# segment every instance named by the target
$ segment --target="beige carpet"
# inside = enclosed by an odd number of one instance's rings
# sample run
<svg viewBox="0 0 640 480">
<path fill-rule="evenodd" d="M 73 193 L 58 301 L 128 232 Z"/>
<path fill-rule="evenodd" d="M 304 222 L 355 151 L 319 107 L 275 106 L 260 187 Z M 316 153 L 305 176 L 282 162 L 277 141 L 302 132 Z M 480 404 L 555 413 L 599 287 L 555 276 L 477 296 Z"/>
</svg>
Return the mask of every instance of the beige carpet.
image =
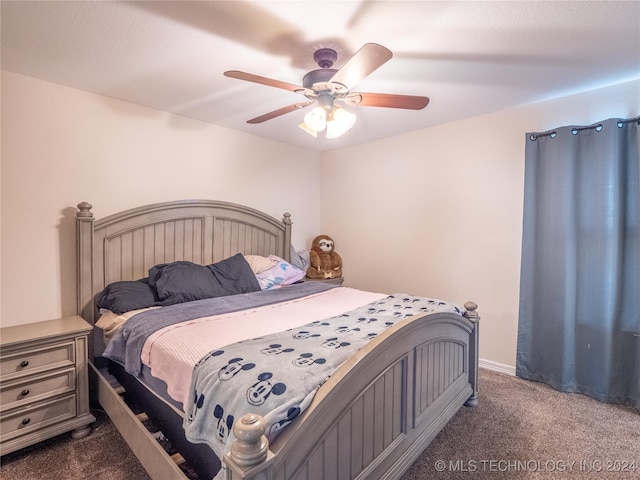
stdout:
<svg viewBox="0 0 640 480">
<path fill-rule="evenodd" d="M 88 480 L 151 480 L 123 439 L 103 412 L 92 411 L 97 419 L 92 433 L 85 438 L 74 440 L 67 433 L 41 443 L 4 456 L 1 460 L 0 475 L 1 480 Z"/>
<path fill-rule="evenodd" d="M 451 480 L 496 480 L 508 478 L 540 480 L 593 479 L 640 480 L 640 412 L 630 408 L 604 404 L 584 396 L 560 393 L 544 385 L 481 369 L 480 378 L 479 407 L 463 408 L 452 420 L 401 479 L 408 480 L 444 479 Z M 121 480 L 145 480 L 149 478 L 110 422 L 97 412 L 96 430 L 85 439 L 73 440 L 64 435 L 2 458 L 0 472 L 2 480 L 80 479 Z"/>
<path fill-rule="evenodd" d="M 510 478 L 543 480 L 580 479 L 640 480 L 640 413 L 635 409 L 602 403 L 585 396 L 558 392 L 542 384 L 484 370 L 480 370 L 479 406 L 475 408 L 464 408 L 456 415 L 403 477 L 402 480 L 445 479 L 449 480 L 496 479 Z"/>
</svg>

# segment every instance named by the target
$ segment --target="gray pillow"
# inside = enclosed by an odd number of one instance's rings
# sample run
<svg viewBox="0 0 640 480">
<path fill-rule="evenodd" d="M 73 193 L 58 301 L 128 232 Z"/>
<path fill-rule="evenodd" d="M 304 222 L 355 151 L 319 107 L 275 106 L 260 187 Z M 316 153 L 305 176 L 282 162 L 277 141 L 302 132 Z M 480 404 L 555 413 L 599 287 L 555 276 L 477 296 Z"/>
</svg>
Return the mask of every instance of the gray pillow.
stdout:
<svg viewBox="0 0 640 480">
<path fill-rule="evenodd" d="M 221 289 L 225 291 L 227 295 L 231 295 L 243 293 L 248 293 L 261 290 L 259 283 L 251 267 L 242 254 L 238 254 L 216 263 L 207 266 L 212 273 Z"/>
<path fill-rule="evenodd" d="M 256 291 L 261 291 L 260 286 L 250 266 L 241 253 L 207 266 L 198 265 L 188 261 L 178 261 L 166 264 L 156 265 L 149 270 L 149 283 L 156 291 L 159 300 L 157 304 L 163 306 L 208 298 L 212 298 Z"/>
<path fill-rule="evenodd" d="M 210 270 L 205 266 L 200 265 L 187 261 L 177 261 L 172 263 L 156 265 L 149 270 L 149 283 L 156 291 L 161 305 L 168 305 L 218 296 L 224 293 L 218 289 Z"/>
<path fill-rule="evenodd" d="M 149 285 L 148 278 L 135 281 L 120 281 L 109 284 L 97 297 L 96 304 L 99 308 L 107 309 L 117 314 L 121 314 L 130 311 L 157 305 L 158 299 L 154 288 Z"/>
</svg>

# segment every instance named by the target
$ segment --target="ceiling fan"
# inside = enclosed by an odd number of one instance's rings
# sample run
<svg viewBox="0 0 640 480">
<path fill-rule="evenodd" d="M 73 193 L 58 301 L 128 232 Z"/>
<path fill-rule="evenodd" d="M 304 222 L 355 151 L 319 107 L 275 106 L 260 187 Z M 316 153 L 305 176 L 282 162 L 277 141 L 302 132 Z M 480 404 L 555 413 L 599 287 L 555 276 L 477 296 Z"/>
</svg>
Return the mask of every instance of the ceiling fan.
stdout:
<svg viewBox="0 0 640 480">
<path fill-rule="evenodd" d="M 261 76 L 234 70 L 224 72 L 225 76 L 283 89 L 304 95 L 308 101 L 293 104 L 249 120 L 248 124 L 257 124 L 314 104 L 318 105 L 305 115 L 304 122 L 299 125 L 306 132 L 317 137 L 318 132 L 325 131 L 326 138 L 335 138 L 345 133 L 355 124 L 356 116 L 341 107 L 340 103 L 352 106 L 365 106 L 419 110 L 425 108 L 429 102 L 429 97 L 419 96 L 355 92 L 351 91 L 358 83 L 394 56 L 389 49 L 374 43 L 367 43 L 351 57 L 339 70 L 331 68 L 337 59 L 337 52 L 330 48 L 320 48 L 314 54 L 314 60 L 320 68 L 309 72 L 305 75 L 301 86 Z"/>
</svg>

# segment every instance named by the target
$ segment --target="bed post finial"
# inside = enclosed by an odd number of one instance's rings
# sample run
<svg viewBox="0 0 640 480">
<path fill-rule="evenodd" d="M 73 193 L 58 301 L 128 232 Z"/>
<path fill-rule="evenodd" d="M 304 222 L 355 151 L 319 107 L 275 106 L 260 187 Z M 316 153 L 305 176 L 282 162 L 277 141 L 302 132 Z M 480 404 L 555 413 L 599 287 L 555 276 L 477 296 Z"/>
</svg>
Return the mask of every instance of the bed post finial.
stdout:
<svg viewBox="0 0 640 480">
<path fill-rule="evenodd" d="M 465 311 L 464 316 L 471 321 L 471 322 L 476 323 L 480 318 L 476 310 L 477 310 L 478 306 L 475 302 L 471 301 L 469 301 L 464 304 Z"/>
<path fill-rule="evenodd" d="M 258 477 L 257 473 L 270 465 L 271 461 L 267 461 L 269 454 L 269 444 L 268 440 L 264 434 L 266 430 L 267 424 L 264 418 L 259 415 L 249 413 L 242 416 L 239 420 L 234 423 L 233 428 L 234 439 L 229 452 L 224 457 L 224 462 L 227 468 L 226 480 L 238 480 Z M 252 473 L 248 474 L 249 469 Z"/>
<path fill-rule="evenodd" d="M 231 446 L 230 457 L 237 464 L 241 466 L 249 466 L 257 464 L 265 460 L 267 456 L 269 446 L 267 438 L 264 434 L 266 430 L 266 422 L 264 418 L 256 414 L 245 414 L 233 426 L 233 432 L 236 439 Z"/>
<path fill-rule="evenodd" d="M 77 213 L 76 211 L 76 218 L 80 218 L 93 217 L 93 213 L 91 212 L 92 206 L 92 205 L 87 202 L 82 202 L 77 205 L 78 211 Z"/>
</svg>

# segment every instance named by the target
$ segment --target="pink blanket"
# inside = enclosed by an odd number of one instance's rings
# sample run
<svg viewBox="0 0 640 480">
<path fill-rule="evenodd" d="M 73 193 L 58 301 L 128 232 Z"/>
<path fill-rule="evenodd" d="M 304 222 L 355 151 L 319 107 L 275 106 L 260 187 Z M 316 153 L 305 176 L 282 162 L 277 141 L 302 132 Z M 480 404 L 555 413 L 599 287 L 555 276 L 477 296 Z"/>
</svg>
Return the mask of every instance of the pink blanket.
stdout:
<svg viewBox="0 0 640 480">
<path fill-rule="evenodd" d="M 166 382 L 168 394 L 175 400 L 182 403 L 188 396 L 193 367 L 202 357 L 211 351 L 239 341 L 271 334 L 334 316 L 380 299 L 385 298 L 386 294 L 367 292 L 345 287 L 332 289 L 295 300 L 226 314 L 200 318 L 167 327 L 156 332 L 146 340 L 141 357 L 142 363 L 149 367 L 153 376 Z"/>
</svg>

